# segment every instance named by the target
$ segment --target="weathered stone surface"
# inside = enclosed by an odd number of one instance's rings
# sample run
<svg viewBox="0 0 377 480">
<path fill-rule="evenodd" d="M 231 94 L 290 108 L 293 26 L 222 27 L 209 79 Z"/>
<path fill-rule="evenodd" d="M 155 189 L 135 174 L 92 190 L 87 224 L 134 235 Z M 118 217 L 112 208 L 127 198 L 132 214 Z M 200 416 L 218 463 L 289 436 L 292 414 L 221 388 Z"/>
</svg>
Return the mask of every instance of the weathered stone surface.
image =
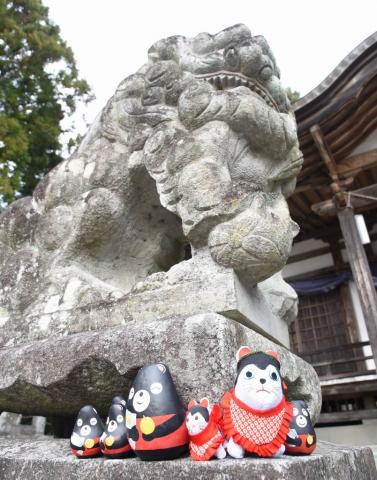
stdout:
<svg viewBox="0 0 377 480">
<path fill-rule="evenodd" d="M 240 345 L 248 345 L 255 350 L 277 350 L 282 364 L 282 373 L 288 386 L 287 397 L 291 399 L 303 399 L 308 403 L 314 422 L 318 417 L 321 405 L 321 397 L 318 377 L 311 366 L 284 348 L 276 345 L 263 336 L 236 322 L 217 314 L 209 313 L 186 318 L 178 317 L 152 322 L 133 321 L 124 326 L 98 331 L 77 333 L 64 338 L 42 340 L 31 344 L 0 349 L 0 409 L 36 415 L 74 416 L 83 404 L 94 404 L 101 413 L 106 414 L 112 398 L 118 391 L 127 394 L 137 370 L 147 363 L 163 362 L 169 366 L 178 391 L 184 402 L 194 398 L 209 397 L 211 401 L 218 401 L 224 392 L 233 386 L 236 375 L 236 365 L 235 354 Z"/>
<path fill-rule="evenodd" d="M 206 312 L 220 313 L 270 337 L 285 346 L 289 345 L 288 325 L 296 313 L 297 296 L 293 289 L 281 279 L 280 272 L 255 286 L 247 286 L 232 269 L 221 267 L 212 258 L 207 249 L 203 249 L 191 259 L 175 265 L 167 272 L 159 272 L 136 284 L 130 293 L 117 300 L 94 302 L 83 307 L 69 308 L 63 304 L 58 306 L 58 310 L 46 311 L 41 315 L 24 317 L 23 329 L 19 328 L 22 318 L 17 321 L 7 322 L 7 328 L 0 329 L 0 345 L 12 346 L 30 341 L 43 339 L 51 336 L 58 337 L 89 330 L 95 330 L 120 325 L 124 325 L 131 321 L 151 321 L 179 315 L 190 315 Z"/>
<path fill-rule="evenodd" d="M 237 276 L 248 290 L 268 279 L 285 265 L 297 227 L 289 216 L 286 199 L 292 192 L 303 160 L 298 145 L 295 121 L 273 56 L 264 37 L 252 35 L 244 25 L 237 25 L 214 35 L 202 33 L 191 39 L 178 36 L 159 41 L 150 48 L 148 62 L 136 73 L 123 81 L 76 151 L 41 180 L 32 197 L 14 202 L 0 217 L 0 346 L 25 342 L 50 335 L 55 336 L 86 329 L 81 317 L 73 321 L 70 314 L 80 308 L 90 310 L 93 303 L 112 302 L 127 295 L 138 282 L 146 280 L 153 273 L 165 271 L 184 259 L 184 247 L 190 242 L 194 256 L 206 247 L 216 263 Z M 271 315 L 289 318 L 294 308 L 294 296 L 280 287 L 278 296 L 264 295 L 264 299 L 283 297 L 271 304 L 272 314 L 255 314 L 266 319 L 263 331 L 284 343 L 282 327 L 275 327 Z M 95 328 L 116 324 L 120 317 L 127 318 L 126 307 L 115 320 L 112 315 L 95 324 Z M 260 327 L 263 319 L 249 319 Z M 252 307 L 259 301 L 250 294 Z M 166 310 L 174 313 L 175 303 Z M 206 311 L 205 301 L 200 311 Z"/>
<path fill-rule="evenodd" d="M 161 462 L 143 462 L 137 459 L 113 460 L 106 460 L 102 458 L 80 460 L 69 454 L 69 441 L 52 439 L 38 440 L 26 440 L 0 438 L 0 478 L 23 480 L 55 480 L 59 478 L 66 478 L 72 480 L 101 480 L 105 478 L 111 480 L 131 479 L 136 480 L 158 479 L 173 480 L 177 479 L 184 480 L 248 480 L 252 479 L 273 480 L 377 480 L 376 468 L 371 450 L 366 447 L 341 447 L 328 443 L 320 443 L 314 453 L 310 456 L 292 457 L 284 456 L 278 459 L 263 459 L 247 458 L 242 460 L 226 459 L 222 461 L 214 460 L 207 462 L 195 462 L 190 458 Z"/>
</svg>

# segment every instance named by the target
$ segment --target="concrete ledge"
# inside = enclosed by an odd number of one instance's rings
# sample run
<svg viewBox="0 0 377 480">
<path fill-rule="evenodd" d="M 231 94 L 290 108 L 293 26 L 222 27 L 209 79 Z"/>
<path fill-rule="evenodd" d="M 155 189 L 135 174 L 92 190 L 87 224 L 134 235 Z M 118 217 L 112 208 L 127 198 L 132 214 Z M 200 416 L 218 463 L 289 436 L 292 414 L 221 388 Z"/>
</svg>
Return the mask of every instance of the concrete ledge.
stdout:
<svg viewBox="0 0 377 480">
<path fill-rule="evenodd" d="M 143 462 L 138 459 L 106 460 L 104 458 L 80 460 L 72 456 L 69 451 L 69 441 L 46 438 L 39 440 L 12 439 L 0 436 L 0 479 L 54 480 L 62 478 L 73 480 L 95 480 L 99 479 L 118 480 L 126 479 L 139 480 L 153 479 L 176 480 L 214 479 L 219 480 L 248 480 L 252 478 L 270 480 L 377 480 L 377 473 L 372 451 L 366 447 L 342 447 L 327 443 L 321 443 L 313 455 L 306 457 L 293 457 L 285 456 L 281 459 L 261 459 L 249 458 L 242 460 L 227 459 L 223 461 L 213 460 L 209 462 L 195 462 L 188 458 L 162 462 Z"/>
</svg>

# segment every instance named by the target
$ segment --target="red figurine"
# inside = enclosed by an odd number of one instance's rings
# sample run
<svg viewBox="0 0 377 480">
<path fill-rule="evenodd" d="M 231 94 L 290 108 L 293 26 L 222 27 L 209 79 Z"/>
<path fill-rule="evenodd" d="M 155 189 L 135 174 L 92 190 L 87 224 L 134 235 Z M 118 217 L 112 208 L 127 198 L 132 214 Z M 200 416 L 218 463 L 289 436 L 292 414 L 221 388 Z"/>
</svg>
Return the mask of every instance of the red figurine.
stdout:
<svg viewBox="0 0 377 480">
<path fill-rule="evenodd" d="M 220 427 L 222 414 L 219 405 L 215 404 L 211 410 L 208 399 L 204 398 L 198 403 L 194 400 L 190 401 L 188 405 L 188 412 L 186 418 L 186 424 L 190 439 L 189 448 L 191 457 L 197 461 L 204 461 L 209 460 L 215 456 L 219 459 L 226 458 L 226 451 L 223 445 L 225 439 Z"/>
</svg>

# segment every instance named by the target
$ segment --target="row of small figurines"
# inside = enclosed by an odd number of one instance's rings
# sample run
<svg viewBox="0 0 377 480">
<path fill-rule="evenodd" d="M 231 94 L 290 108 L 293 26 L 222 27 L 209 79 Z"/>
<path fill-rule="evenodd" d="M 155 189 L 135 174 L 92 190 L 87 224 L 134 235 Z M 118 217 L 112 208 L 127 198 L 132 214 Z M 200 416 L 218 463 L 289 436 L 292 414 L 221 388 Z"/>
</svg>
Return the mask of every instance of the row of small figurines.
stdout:
<svg viewBox="0 0 377 480">
<path fill-rule="evenodd" d="M 249 347 L 241 347 L 236 354 L 237 364 L 237 375 L 234 388 L 224 394 L 219 404 L 210 405 L 208 399 L 204 398 L 200 402 L 190 401 L 186 410 L 181 403 L 168 368 L 162 364 L 151 364 L 141 368 L 135 378 L 127 400 L 120 394 L 112 400 L 105 426 L 94 407 L 87 405 L 80 410 L 71 437 L 71 452 L 79 458 L 91 458 L 102 454 L 109 458 L 125 458 L 135 454 L 143 460 L 162 460 L 176 458 L 188 452 L 194 460 L 208 460 L 214 457 L 222 459 L 228 454 L 234 458 L 242 458 L 247 453 L 263 457 L 279 456 L 284 453 L 308 455 L 316 448 L 316 437 L 307 406 L 302 400 L 287 402 L 284 395 L 286 387 L 280 373 L 280 363 L 275 352 L 252 352 Z"/>
</svg>

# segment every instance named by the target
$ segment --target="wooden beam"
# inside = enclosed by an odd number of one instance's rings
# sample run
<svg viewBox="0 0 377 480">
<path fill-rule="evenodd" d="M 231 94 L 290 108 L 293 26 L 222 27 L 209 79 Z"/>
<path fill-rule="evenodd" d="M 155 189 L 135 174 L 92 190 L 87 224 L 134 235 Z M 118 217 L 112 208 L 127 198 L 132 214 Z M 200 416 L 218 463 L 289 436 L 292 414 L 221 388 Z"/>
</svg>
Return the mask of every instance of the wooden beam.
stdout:
<svg viewBox="0 0 377 480">
<path fill-rule="evenodd" d="M 341 185 L 337 169 L 337 165 L 333 156 L 326 142 L 326 140 L 319 125 L 315 125 L 309 129 L 322 159 L 326 166 L 332 182 L 330 186 L 338 202 L 341 206 L 345 206 L 346 200 L 344 195 L 344 191 Z"/>
<path fill-rule="evenodd" d="M 376 365 L 377 367 L 377 296 L 372 276 L 366 254 L 360 239 L 356 224 L 354 213 L 352 207 L 346 207 L 338 210 L 338 217 L 343 236 L 350 265 L 353 276 L 358 292 L 372 350 Z"/>
<path fill-rule="evenodd" d="M 349 192 L 351 194 L 348 204 L 352 206 L 354 209 L 358 209 L 362 208 L 364 209 L 368 207 L 377 208 L 377 184 L 374 184 Z M 334 200 L 330 199 L 325 201 L 314 204 L 311 207 L 316 214 L 320 216 L 333 216 L 337 215 L 337 208 Z M 370 197 L 375 197 L 375 199 L 371 198 L 365 198 L 359 197 L 356 195 L 362 195 Z M 351 195 L 353 194 L 356 196 Z"/>
<path fill-rule="evenodd" d="M 337 164 L 337 172 L 339 176 L 344 177 L 354 176 L 362 170 L 368 169 L 377 166 L 377 148 L 365 152 L 354 155 L 342 161 Z"/>
</svg>

